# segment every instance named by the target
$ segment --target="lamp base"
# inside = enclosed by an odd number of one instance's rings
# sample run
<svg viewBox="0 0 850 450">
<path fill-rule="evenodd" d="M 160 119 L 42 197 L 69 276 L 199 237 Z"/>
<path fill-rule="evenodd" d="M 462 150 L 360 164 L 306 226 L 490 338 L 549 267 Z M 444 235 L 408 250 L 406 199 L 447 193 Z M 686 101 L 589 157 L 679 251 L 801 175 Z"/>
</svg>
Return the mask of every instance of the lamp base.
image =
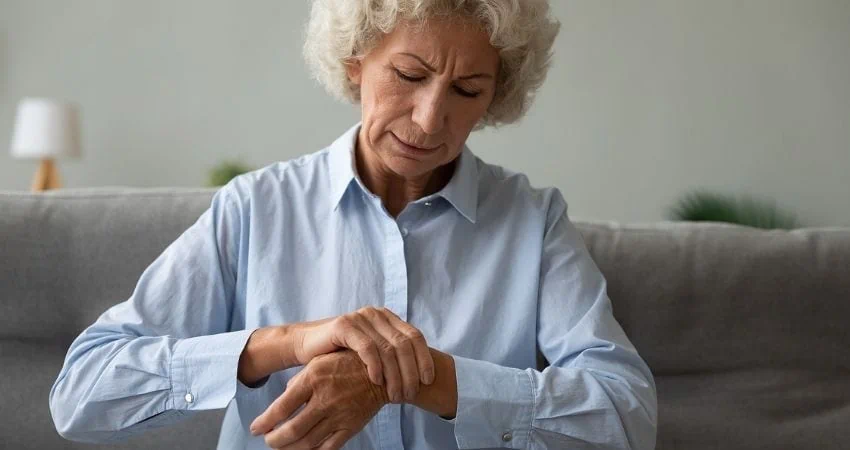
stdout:
<svg viewBox="0 0 850 450">
<path fill-rule="evenodd" d="M 61 182 L 55 162 L 52 158 L 43 158 L 41 161 L 33 180 L 32 187 L 32 192 L 39 192 L 48 190 L 61 188 Z"/>
</svg>

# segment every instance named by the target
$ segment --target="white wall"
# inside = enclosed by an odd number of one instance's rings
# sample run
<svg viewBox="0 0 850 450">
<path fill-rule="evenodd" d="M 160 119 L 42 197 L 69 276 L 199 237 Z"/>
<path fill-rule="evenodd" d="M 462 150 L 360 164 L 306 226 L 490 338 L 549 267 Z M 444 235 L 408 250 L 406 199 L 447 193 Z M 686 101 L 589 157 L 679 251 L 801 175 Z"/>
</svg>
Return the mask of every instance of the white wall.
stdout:
<svg viewBox="0 0 850 450">
<path fill-rule="evenodd" d="M 798 214 L 807 225 L 850 225 L 850 0 L 551 0 L 564 25 L 556 46 L 555 64 L 532 112 L 520 125 L 472 135 L 470 146 L 486 160 L 528 173 L 534 185 L 558 185 L 568 201 L 572 217 L 629 221 L 659 221 L 672 200 L 689 188 L 699 186 L 772 198 Z M 331 101 L 308 77 L 300 57 L 301 31 L 308 9 L 308 1 L 237 0 L 0 0 L 0 189 L 28 189 L 35 163 L 10 159 L 8 148 L 16 102 L 23 96 L 50 96 L 76 101 L 82 106 L 84 159 L 60 163 L 66 186 L 196 186 L 204 183 L 208 167 L 222 159 L 239 155 L 256 167 L 322 148 L 357 119 L 357 109 Z"/>
</svg>

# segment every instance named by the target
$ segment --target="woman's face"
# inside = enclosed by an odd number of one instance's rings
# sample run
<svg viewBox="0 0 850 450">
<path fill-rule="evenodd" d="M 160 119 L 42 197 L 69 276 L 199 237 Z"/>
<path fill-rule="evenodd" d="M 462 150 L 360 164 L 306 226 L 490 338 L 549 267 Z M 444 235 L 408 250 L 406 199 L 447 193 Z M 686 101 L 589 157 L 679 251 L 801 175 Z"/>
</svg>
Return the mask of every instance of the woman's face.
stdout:
<svg viewBox="0 0 850 450">
<path fill-rule="evenodd" d="M 477 27 L 459 21 L 432 19 L 425 28 L 402 22 L 364 57 L 347 65 L 349 78 L 361 88 L 362 126 L 359 140 L 371 154 L 367 159 L 376 159 L 382 167 L 403 178 L 412 178 L 424 175 L 452 161 L 459 155 L 470 132 L 484 115 L 493 99 L 499 62 L 498 52 L 489 42 L 489 36 Z"/>
</svg>

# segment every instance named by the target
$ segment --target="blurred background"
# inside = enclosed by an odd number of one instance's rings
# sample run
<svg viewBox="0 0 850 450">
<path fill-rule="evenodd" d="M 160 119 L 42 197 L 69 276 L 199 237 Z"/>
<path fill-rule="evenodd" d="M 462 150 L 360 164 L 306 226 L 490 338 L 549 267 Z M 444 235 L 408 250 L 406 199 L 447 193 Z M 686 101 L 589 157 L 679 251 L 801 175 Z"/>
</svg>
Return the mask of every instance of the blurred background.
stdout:
<svg viewBox="0 0 850 450">
<path fill-rule="evenodd" d="M 673 203 L 694 189 L 767 198 L 796 215 L 802 224 L 816 226 L 850 226 L 850 0 L 551 0 L 555 14 L 562 22 L 552 69 L 529 115 L 517 125 L 473 133 L 468 144 L 483 160 L 528 174 L 533 185 L 560 187 L 573 218 L 642 222 L 662 220 Z M 0 190 L 28 190 L 37 162 L 13 157 L 9 150 L 18 104 L 25 97 L 53 98 L 75 103 L 80 111 L 81 158 L 57 161 L 65 188 L 112 186 L 205 186 L 220 163 L 234 159 L 255 168 L 322 149 L 359 119 L 356 107 L 333 101 L 308 75 L 301 57 L 302 33 L 309 9 L 309 0 L 0 0 L 0 144 Z"/>
</svg>

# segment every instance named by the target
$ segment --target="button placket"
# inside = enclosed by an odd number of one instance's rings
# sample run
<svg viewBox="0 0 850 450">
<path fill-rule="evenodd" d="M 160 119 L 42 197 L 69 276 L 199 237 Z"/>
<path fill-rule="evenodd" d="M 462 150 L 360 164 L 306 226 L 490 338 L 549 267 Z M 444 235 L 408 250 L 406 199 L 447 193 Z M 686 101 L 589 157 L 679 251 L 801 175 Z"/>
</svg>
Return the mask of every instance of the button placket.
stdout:
<svg viewBox="0 0 850 450">
<path fill-rule="evenodd" d="M 384 274 L 384 306 L 391 310 L 403 320 L 407 321 L 408 309 L 408 299 L 407 270 L 405 254 L 405 245 L 404 238 L 407 234 L 406 221 L 394 219 L 387 213 L 384 218 L 384 243 L 385 247 Z M 380 434 L 390 442 L 401 442 L 401 405 L 392 404 L 384 406 L 379 413 L 381 428 Z M 404 219 L 404 215 L 398 216 Z"/>
</svg>

